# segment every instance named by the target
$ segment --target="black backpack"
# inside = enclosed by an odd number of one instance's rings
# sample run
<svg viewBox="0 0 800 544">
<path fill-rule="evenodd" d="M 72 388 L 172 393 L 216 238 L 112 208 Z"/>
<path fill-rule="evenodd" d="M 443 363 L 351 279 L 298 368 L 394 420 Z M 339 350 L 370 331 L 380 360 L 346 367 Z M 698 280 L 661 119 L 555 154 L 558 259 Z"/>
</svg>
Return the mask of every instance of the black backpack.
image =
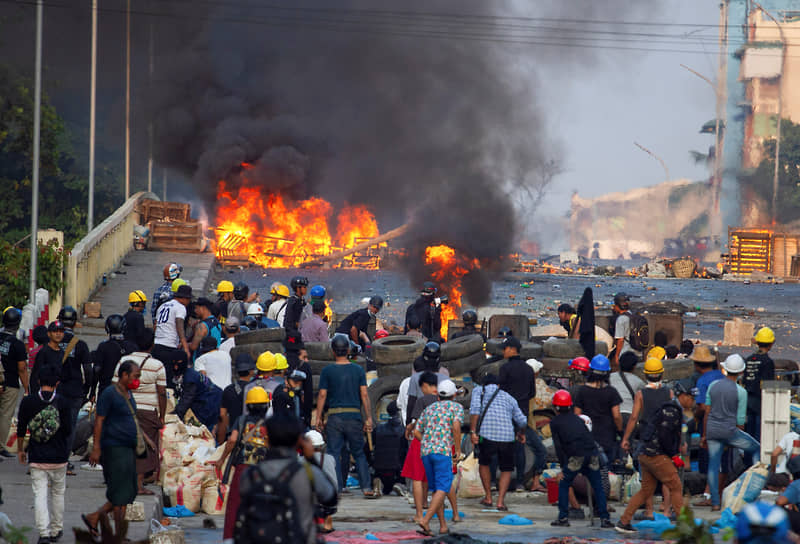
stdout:
<svg viewBox="0 0 800 544">
<path fill-rule="evenodd" d="M 306 464 L 298 460 L 292 460 L 276 477 L 270 478 L 263 472 L 262 464 L 251 466 L 243 472 L 240 481 L 240 500 L 234 532 L 234 541 L 238 544 L 290 544 L 307 541 L 307 536 L 304 532 L 297 514 L 297 500 L 290 486 L 290 482 L 297 472 L 305 469 L 308 474 L 310 484 L 313 484 L 311 471 Z"/>
<path fill-rule="evenodd" d="M 649 323 L 644 315 L 638 312 L 625 311 L 630 320 L 630 334 L 628 339 L 632 349 L 636 351 L 642 351 L 649 347 L 650 341 Z M 615 334 L 616 321 L 619 316 L 615 314 L 610 321 L 609 332 L 613 338 Z"/>
<path fill-rule="evenodd" d="M 683 413 L 681 407 L 674 401 L 663 403 L 644 425 L 640 433 L 643 449 L 642 453 L 646 455 L 658 455 L 665 454 L 671 457 L 680 451 L 681 433 L 683 421 Z"/>
</svg>

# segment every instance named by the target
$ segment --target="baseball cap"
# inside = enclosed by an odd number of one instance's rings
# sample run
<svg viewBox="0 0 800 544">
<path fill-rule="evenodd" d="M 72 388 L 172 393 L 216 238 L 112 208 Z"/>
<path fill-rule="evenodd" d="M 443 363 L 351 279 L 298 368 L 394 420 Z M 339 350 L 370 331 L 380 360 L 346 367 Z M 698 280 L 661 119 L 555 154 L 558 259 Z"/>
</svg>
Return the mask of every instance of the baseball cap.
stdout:
<svg viewBox="0 0 800 544">
<path fill-rule="evenodd" d="M 504 339 L 501 345 L 502 345 L 503 349 L 508 348 L 516 348 L 517 350 L 521 349 L 521 344 L 520 340 L 513 336 L 509 336 Z"/>
<path fill-rule="evenodd" d="M 439 382 L 438 387 L 438 392 L 439 396 L 446 397 L 451 397 L 456 394 L 457 390 L 455 383 L 452 380 L 446 379 Z"/>
<path fill-rule="evenodd" d="M 240 322 L 238 318 L 234 316 L 231 316 L 226 319 L 225 325 L 225 329 L 229 331 L 234 331 L 240 328 Z"/>
<path fill-rule="evenodd" d="M 255 362 L 250 354 L 244 353 L 240 353 L 235 360 L 235 368 L 237 372 L 243 372 L 253 370 L 255 369 Z"/>
</svg>

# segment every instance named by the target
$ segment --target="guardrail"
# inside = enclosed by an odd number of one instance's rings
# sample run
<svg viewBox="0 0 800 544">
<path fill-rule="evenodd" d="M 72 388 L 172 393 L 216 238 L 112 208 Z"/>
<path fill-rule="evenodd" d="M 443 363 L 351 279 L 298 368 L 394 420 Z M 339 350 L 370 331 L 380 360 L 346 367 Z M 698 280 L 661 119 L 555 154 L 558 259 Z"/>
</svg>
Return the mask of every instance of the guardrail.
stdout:
<svg viewBox="0 0 800 544">
<path fill-rule="evenodd" d="M 158 196 L 150 192 L 140 192 L 133 195 L 110 216 L 98 225 L 73 247 L 68 260 L 66 274 L 65 302 L 80 311 L 80 307 L 96 289 L 103 275 L 113 270 L 133 248 L 134 236 L 133 229 L 139 219 L 138 215 L 134 210 L 137 203 L 144 198 L 159 200 Z"/>
</svg>

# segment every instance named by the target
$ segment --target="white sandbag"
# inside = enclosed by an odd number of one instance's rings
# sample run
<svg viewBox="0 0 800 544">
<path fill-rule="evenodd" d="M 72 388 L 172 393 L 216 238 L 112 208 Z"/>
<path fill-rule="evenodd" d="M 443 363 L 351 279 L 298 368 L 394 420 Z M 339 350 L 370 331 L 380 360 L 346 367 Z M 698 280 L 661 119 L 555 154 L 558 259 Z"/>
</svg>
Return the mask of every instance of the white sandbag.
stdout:
<svg viewBox="0 0 800 544">
<path fill-rule="evenodd" d="M 460 484 L 458 490 L 458 497 L 465 498 L 475 498 L 484 496 L 485 494 L 480 478 L 478 461 L 473 452 L 470 455 L 458 464 L 458 471 L 460 475 Z"/>
<path fill-rule="evenodd" d="M 142 502 L 135 501 L 127 506 L 124 519 L 127 521 L 145 521 L 144 506 Z"/>
<path fill-rule="evenodd" d="M 730 508 L 733 513 L 737 513 L 748 503 L 756 501 L 765 486 L 769 472 L 768 467 L 762 463 L 757 463 L 751 467 L 725 488 L 722 495 L 722 509 Z"/>
<path fill-rule="evenodd" d="M 229 485 L 225 484 L 221 484 L 216 480 L 207 479 L 203 484 L 202 491 L 202 510 L 205 514 L 212 515 L 224 515 L 228 498 Z"/>
<path fill-rule="evenodd" d="M 610 500 L 619 500 L 622 483 L 622 478 L 618 475 L 612 472 L 609 472 L 609 478 L 610 490 L 608 498 Z"/>
</svg>

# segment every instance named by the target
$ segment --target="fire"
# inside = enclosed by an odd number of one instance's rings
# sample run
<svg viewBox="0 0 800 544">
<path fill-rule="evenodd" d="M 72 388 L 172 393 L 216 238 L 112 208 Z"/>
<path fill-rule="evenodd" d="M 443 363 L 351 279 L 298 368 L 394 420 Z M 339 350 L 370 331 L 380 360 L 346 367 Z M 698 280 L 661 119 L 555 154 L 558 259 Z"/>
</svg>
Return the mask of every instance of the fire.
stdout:
<svg viewBox="0 0 800 544">
<path fill-rule="evenodd" d="M 220 259 L 231 254 L 246 255 L 251 262 L 267 268 L 286 268 L 295 267 L 310 259 L 331 254 L 333 251 L 350 248 L 363 239 L 378 236 L 379 232 L 375 216 L 363 205 L 345 206 L 335 217 L 336 239 L 331 236 L 331 224 L 334 217 L 333 206 L 323 198 L 315 197 L 298 201 L 273 193 L 264 195 L 258 188 L 243 186 L 235 193 L 228 188 L 225 182 L 221 181 L 218 186 L 217 229 L 217 254 Z"/>
<path fill-rule="evenodd" d="M 450 319 L 457 319 L 461 306 L 462 296 L 461 285 L 462 279 L 471 269 L 479 267 L 477 259 L 469 260 L 457 255 L 454 249 L 446 245 L 428 246 L 425 251 L 425 264 L 431 268 L 431 279 L 439 286 L 440 292 L 445 291 L 449 299 L 448 303 L 441 306 L 442 310 L 441 315 L 442 324 L 441 333 L 442 338 L 447 339 L 448 324 Z"/>
</svg>

